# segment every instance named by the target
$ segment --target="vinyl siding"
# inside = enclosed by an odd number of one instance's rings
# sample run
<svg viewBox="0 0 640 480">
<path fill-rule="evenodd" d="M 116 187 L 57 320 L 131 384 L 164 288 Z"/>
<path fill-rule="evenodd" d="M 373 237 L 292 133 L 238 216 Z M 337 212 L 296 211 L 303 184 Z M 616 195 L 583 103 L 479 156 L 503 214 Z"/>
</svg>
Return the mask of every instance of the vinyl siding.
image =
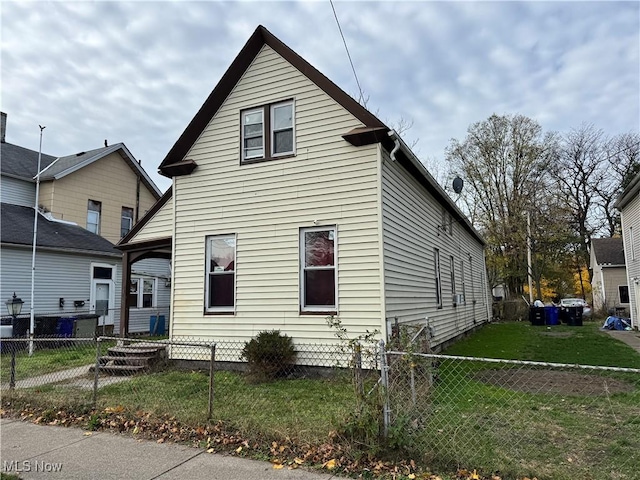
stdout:
<svg viewBox="0 0 640 480">
<path fill-rule="evenodd" d="M 113 243 L 117 243 L 120 239 L 120 231 L 122 207 L 133 208 L 135 217 L 137 178 L 136 174 L 116 151 L 73 173 L 59 179 L 41 183 L 40 203 L 52 212 L 56 218 L 74 222 L 86 229 L 87 222 L 87 208 L 89 199 L 101 202 L 100 235 Z M 139 219 L 155 202 L 155 196 L 141 183 L 140 188 Z"/>
<path fill-rule="evenodd" d="M 0 192 L 1 202 L 15 205 L 28 206 L 33 208 L 35 204 L 35 185 L 33 182 L 29 182 L 5 176 L 0 176 Z"/>
<path fill-rule="evenodd" d="M 346 111 L 272 50 L 265 46 L 185 158 L 196 160 L 198 167 L 192 175 L 175 179 L 176 219 L 174 249 L 172 324 L 172 335 L 227 340 L 247 340 L 263 330 L 278 329 L 293 337 L 295 342 L 329 342 L 336 339 L 326 324 L 325 315 L 301 315 L 299 311 L 299 228 L 337 225 L 338 300 L 339 316 L 350 335 L 356 336 L 368 330 L 382 329 L 383 317 L 380 300 L 380 260 L 378 238 L 377 146 L 355 148 L 341 138 L 342 134 L 361 124 Z M 296 157 L 240 166 L 240 110 L 289 98 L 295 99 Z M 219 234 L 235 234 L 237 238 L 236 261 L 236 315 L 205 315 L 205 237 Z"/>
<path fill-rule="evenodd" d="M 640 313 L 638 309 L 638 297 L 639 289 L 638 280 L 640 277 L 640 244 L 638 241 L 640 234 L 640 196 L 637 196 L 621 210 L 621 220 L 628 282 L 630 299 L 630 311 L 633 327 L 638 328 L 639 324 Z M 631 238 L 629 232 L 630 227 L 633 229 L 633 235 L 634 245 L 631 245 Z M 635 252 L 635 260 L 632 255 L 633 249 Z"/>
<path fill-rule="evenodd" d="M 93 256 L 38 250 L 36 255 L 35 298 L 34 311 L 36 315 L 71 315 L 89 312 L 89 303 L 91 287 L 91 262 L 108 264 L 114 267 L 115 301 L 114 310 L 115 332 L 118 328 L 120 311 L 121 260 L 110 257 Z M 28 315 L 30 311 L 31 273 L 31 265 L 32 253 L 30 248 L 16 248 L 3 246 L 1 251 L 0 272 L 1 281 L 0 294 L 4 300 L 10 298 L 14 293 L 24 301 L 22 313 Z M 74 300 L 83 300 L 86 306 L 79 308 L 74 307 Z M 59 298 L 65 298 L 64 308 L 59 308 Z"/>
<path fill-rule="evenodd" d="M 488 320 L 488 298 L 482 245 L 458 224 L 454 222 L 451 233 L 438 227 L 442 222 L 442 207 L 428 191 L 422 186 L 397 162 L 392 162 L 386 152 L 382 152 L 383 157 L 382 174 L 382 202 L 384 253 L 384 281 L 386 317 L 393 322 L 397 319 L 400 324 L 424 323 L 427 316 L 435 334 L 432 345 L 436 345 L 457 336 L 475 325 Z M 453 306 L 450 259 L 453 255 L 454 263 L 456 293 L 463 294 L 463 276 L 467 302 Z M 442 298 L 442 308 L 438 308 L 436 300 L 435 249 L 439 249 Z"/>
<path fill-rule="evenodd" d="M 150 332 L 150 316 L 165 315 L 165 325 L 168 326 L 170 317 L 169 313 L 170 299 L 170 286 L 167 286 L 166 282 L 170 277 L 170 272 L 169 263 L 166 259 L 153 258 L 141 260 L 132 265 L 132 277 L 140 277 L 148 279 L 156 279 L 155 304 L 154 308 L 130 308 L 129 327 L 129 332 L 135 333 Z"/>
<path fill-rule="evenodd" d="M 172 237 L 173 219 L 173 198 L 170 198 L 159 210 L 129 242 L 132 243 L 163 238 Z"/>
</svg>

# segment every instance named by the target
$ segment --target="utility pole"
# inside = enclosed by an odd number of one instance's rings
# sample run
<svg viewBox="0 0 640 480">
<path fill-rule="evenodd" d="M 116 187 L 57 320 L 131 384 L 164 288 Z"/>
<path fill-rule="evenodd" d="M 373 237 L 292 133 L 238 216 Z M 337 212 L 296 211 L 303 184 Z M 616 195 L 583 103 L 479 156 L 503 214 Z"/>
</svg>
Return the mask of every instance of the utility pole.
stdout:
<svg viewBox="0 0 640 480">
<path fill-rule="evenodd" d="M 532 249 L 531 228 L 531 224 L 530 213 L 531 212 L 527 211 L 527 250 L 528 282 L 530 305 L 534 304 L 533 303 L 533 292 L 532 269 Z"/>
<path fill-rule="evenodd" d="M 34 345 L 35 315 L 34 305 L 35 299 L 35 263 L 36 257 L 37 231 L 39 211 L 39 196 L 40 176 L 41 164 L 42 146 L 43 130 L 47 127 L 39 125 L 40 132 L 39 148 L 36 181 L 36 188 L 34 214 L 34 225 L 33 230 L 32 253 L 31 278 L 30 318 L 29 336 L 30 338 L 29 347 L 29 356 L 33 355 Z"/>
</svg>

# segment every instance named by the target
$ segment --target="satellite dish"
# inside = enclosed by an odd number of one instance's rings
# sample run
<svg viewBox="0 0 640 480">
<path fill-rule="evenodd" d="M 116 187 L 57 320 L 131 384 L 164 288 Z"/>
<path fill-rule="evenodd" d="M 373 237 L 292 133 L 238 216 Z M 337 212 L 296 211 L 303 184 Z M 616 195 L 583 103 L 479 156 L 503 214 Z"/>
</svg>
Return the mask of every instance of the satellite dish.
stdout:
<svg viewBox="0 0 640 480">
<path fill-rule="evenodd" d="M 459 177 L 455 177 L 453 181 L 453 188 L 455 192 L 455 193 L 460 194 L 463 188 L 463 184 L 464 184 L 463 180 Z"/>
</svg>

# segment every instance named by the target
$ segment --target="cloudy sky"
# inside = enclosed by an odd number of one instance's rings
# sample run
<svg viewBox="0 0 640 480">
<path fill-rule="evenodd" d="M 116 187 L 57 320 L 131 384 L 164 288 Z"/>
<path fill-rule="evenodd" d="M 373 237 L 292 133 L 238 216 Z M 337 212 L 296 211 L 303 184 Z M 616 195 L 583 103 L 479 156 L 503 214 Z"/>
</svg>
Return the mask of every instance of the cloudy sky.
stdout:
<svg viewBox="0 0 640 480">
<path fill-rule="evenodd" d="M 111 143 L 124 142 L 164 192 L 171 181 L 156 174 L 157 167 L 259 23 L 265 27 L 350 94 L 357 96 L 358 89 L 329 0 L 310 2 L 245 2 L 189 1 L 17 2 L 1 1 L 1 109 L 8 114 L 7 142 L 38 150 L 39 125 L 44 125 L 43 152 L 58 156 L 101 147 L 106 138 Z M 443 169 L 444 151 L 451 138 L 463 139 L 469 125 L 493 114 L 522 114 L 537 120 L 545 130 L 566 131 L 587 122 L 611 134 L 640 130 L 640 2 L 372 2 L 335 2 L 334 6 L 370 110 L 392 127 L 403 117 L 414 125 L 404 136 L 408 143 L 417 142 L 415 152 L 435 170 Z"/>
</svg>

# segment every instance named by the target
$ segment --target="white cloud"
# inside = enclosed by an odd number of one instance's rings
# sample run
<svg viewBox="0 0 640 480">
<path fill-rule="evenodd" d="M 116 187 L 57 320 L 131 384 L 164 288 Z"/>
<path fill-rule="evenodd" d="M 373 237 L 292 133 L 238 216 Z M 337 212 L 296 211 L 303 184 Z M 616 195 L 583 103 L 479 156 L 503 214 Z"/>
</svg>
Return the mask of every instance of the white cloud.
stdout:
<svg viewBox="0 0 640 480">
<path fill-rule="evenodd" d="M 110 143 L 124 142 L 164 190 L 171 182 L 156 175 L 156 168 L 259 23 L 268 29 L 354 97 L 357 88 L 329 2 L 64 2 L 4 2 L 2 6 L 2 110 L 8 113 L 7 141 L 37 150 L 40 124 L 47 126 L 42 149 L 57 156 L 98 147 L 106 137 Z M 468 126 L 495 113 L 520 113 L 538 120 L 545 130 L 567 130 L 585 121 L 612 134 L 640 129 L 640 5 L 630 2 L 333 2 L 370 108 L 390 124 L 402 117 L 415 120 L 406 140 L 420 139 L 417 150 L 423 158 L 442 159 L 450 138 L 463 138 Z"/>
</svg>

